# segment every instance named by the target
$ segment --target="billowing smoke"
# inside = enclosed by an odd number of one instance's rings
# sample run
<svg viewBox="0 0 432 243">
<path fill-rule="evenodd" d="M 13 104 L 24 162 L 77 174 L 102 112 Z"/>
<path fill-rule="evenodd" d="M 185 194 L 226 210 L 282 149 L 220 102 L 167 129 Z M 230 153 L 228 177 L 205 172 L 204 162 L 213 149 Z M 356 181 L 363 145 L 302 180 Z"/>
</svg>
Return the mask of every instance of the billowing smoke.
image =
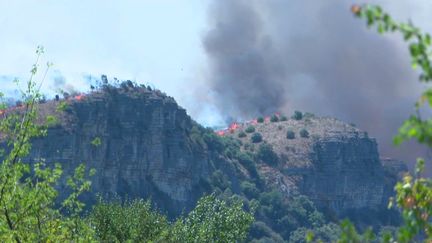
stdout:
<svg viewBox="0 0 432 243">
<path fill-rule="evenodd" d="M 378 140 L 382 154 L 411 161 L 415 155 L 425 155 L 419 147 L 411 144 L 402 150 L 393 148 L 391 141 L 401 123 L 413 112 L 413 105 L 421 90 L 417 80 L 417 73 L 410 69 L 410 59 L 402 40 L 396 35 L 379 36 L 375 30 L 366 29 L 364 21 L 354 18 L 350 10 L 352 2 L 340 1 L 292 0 L 288 1 L 214 0 L 209 10 L 209 28 L 203 39 L 203 46 L 207 55 L 209 64 L 209 84 L 216 95 L 215 99 L 222 114 L 239 118 L 249 118 L 259 115 L 270 114 L 277 111 L 288 113 L 298 109 L 326 116 L 333 116 L 348 122 L 356 124 Z M 383 0 L 374 2 L 383 3 L 387 2 Z"/>
<path fill-rule="evenodd" d="M 71 83 L 67 81 L 65 77 L 59 70 L 55 70 L 54 72 L 53 81 L 53 87 L 52 87 L 56 93 L 63 93 L 65 92 L 69 94 L 69 95 L 73 95 L 79 93 L 79 92 Z"/>
</svg>

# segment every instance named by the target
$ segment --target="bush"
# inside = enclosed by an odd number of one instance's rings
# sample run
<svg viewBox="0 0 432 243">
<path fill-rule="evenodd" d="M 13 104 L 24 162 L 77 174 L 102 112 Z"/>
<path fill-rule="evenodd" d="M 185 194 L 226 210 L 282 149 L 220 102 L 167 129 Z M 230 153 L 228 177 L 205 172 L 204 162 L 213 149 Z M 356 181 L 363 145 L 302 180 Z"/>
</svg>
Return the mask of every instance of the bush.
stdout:
<svg viewBox="0 0 432 243">
<path fill-rule="evenodd" d="M 250 151 L 254 151 L 255 149 L 255 148 L 254 144 L 248 143 L 247 142 L 244 146 L 244 149 Z"/>
<path fill-rule="evenodd" d="M 257 157 L 264 162 L 273 166 L 278 164 L 279 158 L 277 154 L 273 151 L 273 147 L 269 144 L 264 143 L 266 144 L 261 144 L 258 150 Z"/>
<path fill-rule="evenodd" d="M 292 118 L 296 120 L 300 120 L 304 117 L 303 116 L 302 112 L 298 111 L 295 111 L 292 117 Z"/>
<path fill-rule="evenodd" d="M 256 130 L 254 126 L 248 126 L 245 130 L 246 133 L 252 133 L 256 131 L 254 130 Z"/>
<path fill-rule="evenodd" d="M 257 120 L 258 123 L 263 123 L 264 122 L 264 118 L 262 117 L 258 117 Z"/>
<path fill-rule="evenodd" d="M 288 130 L 286 135 L 287 139 L 294 139 L 295 138 L 295 134 L 294 131 L 290 130 Z"/>
<path fill-rule="evenodd" d="M 305 112 L 303 116 L 305 118 L 314 118 L 315 116 L 315 114 L 309 112 Z"/>
<path fill-rule="evenodd" d="M 252 156 L 249 155 L 249 153 L 239 153 L 237 158 L 240 163 L 244 168 L 248 170 L 248 171 L 252 177 L 257 177 L 259 176 L 256 168 L 255 163 L 252 157 Z"/>
<path fill-rule="evenodd" d="M 270 119 L 271 122 L 278 122 L 279 121 L 279 117 L 277 115 L 273 115 Z"/>
<path fill-rule="evenodd" d="M 284 116 L 281 116 L 280 121 L 287 121 L 288 120 L 286 116 L 282 115 Z"/>
<path fill-rule="evenodd" d="M 309 132 L 305 129 L 301 129 L 300 132 L 299 131 L 301 137 L 304 138 L 308 138 L 309 136 Z"/>
<path fill-rule="evenodd" d="M 243 138 L 247 136 L 247 134 L 245 132 L 241 131 L 238 135 L 239 138 Z"/>
<path fill-rule="evenodd" d="M 257 143 L 262 142 L 262 135 L 259 133 L 254 133 L 251 138 L 252 143 Z"/>
<path fill-rule="evenodd" d="M 186 218 L 179 218 L 174 224 L 172 232 L 165 232 L 174 236 L 168 240 L 156 240 L 152 242 L 243 242 L 246 238 L 250 227 L 254 219 L 253 215 L 243 210 L 244 205 L 242 201 L 233 197 L 226 201 L 218 199 L 213 193 L 212 195 L 203 197 L 199 200 L 195 209 L 190 212 Z"/>
<path fill-rule="evenodd" d="M 125 242 L 129 241 L 140 242 L 155 240 L 165 231 L 168 230 L 169 224 L 166 216 L 159 214 L 156 210 L 152 209 L 150 201 L 137 200 L 121 202 L 117 200 L 113 202 L 108 202 L 100 200 L 93 209 L 88 218 L 91 224 L 95 228 L 97 239 L 103 242 Z"/>
<path fill-rule="evenodd" d="M 250 231 L 250 236 L 253 240 L 249 241 L 252 242 L 256 243 L 273 242 L 285 242 L 281 236 L 277 233 L 273 231 L 270 227 L 263 222 L 261 221 L 257 221 L 252 224 Z"/>
<path fill-rule="evenodd" d="M 211 176 L 211 184 L 215 187 L 217 187 L 221 189 L 221 190 L 225 190 L 225 189 L 230 187 L 231 185 L 231 183 L 226 175 L 220 170 L 216 170 Z"/>
<path fill-rule="evenodd" d="M 258 198 L 259 194 L 260 193 L 255 184 L 252 183 L 247 181 L 243 181 L 241 184 L 241 189 L 244 194 L 249 198 Z"/>
</svg>

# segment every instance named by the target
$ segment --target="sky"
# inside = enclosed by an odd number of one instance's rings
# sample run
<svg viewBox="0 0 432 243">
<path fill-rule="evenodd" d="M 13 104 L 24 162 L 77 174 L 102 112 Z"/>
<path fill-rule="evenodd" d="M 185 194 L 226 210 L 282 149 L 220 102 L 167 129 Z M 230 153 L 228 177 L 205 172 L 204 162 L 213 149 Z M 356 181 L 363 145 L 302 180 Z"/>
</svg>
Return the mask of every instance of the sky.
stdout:
<svg viewBox="0 0 432 243">
<path fill-rule="evenodd" d="M 10 1 L 0 0 L 0 7 L 3 11 L 0 17 L 0 51 L 2 58 L 0 62 L 0 86 L 2 90 L 13 90 L 16 86 L 10 81 L 16 77 L 24 80 L 28 78 L 28 73 L 35 59 L 35 50 L 38 45 L 43 45 L 46 51 L 41 66 L 48 60 L 54 64 L 49 73 L 49 77 L 44 83 L 44 91 L 50 93 L 56 90 L 54 79 L 64 79 L 66 83 L 80 90 L 87 90 L 86 76 L 91 75 L 97 77 L 104 73 L 110 78 L 116 77 L 123 80 L 129 79 L 142 83 L 149 83 L 177 98 L 179 103 L 186 103 L 187 86 L 198 80 L 204 57 L 200 47 L 200 39 L 205 27 L 206 1 L 170 1 L 166 0 L 140 1 L 93 1 L 64 1 L 60 0 L 50 1 L 31 0 L 21 1 Z"/>
<path fill-rule="evenodd" d="M 395 35 L 380 36 L 365 27 L 365 23 L 353 17 L 349 10 L 352 3 L 379 3 L 397 19 L 403 21 L 409 19 L 426 31 L 432 32 L 432 0 L 375 0 L 353 1 L 328 0 L 324 1 L 308 0 L 273 1 L 241 0 L 125 0 L 121 1 L 107 0 L 70 1 L 62 0 L 20 0 L 12 1 L 0 0 L 0 55 L 0 90 L 13 97 L 15 85 L 11 80 L 18 78 L 25 81 L 34 62 L 36 46 L 43 45 L 46 50 L 41 63 L 50 62 L 54 63 L 43 85 L 43 91 L 52 96 L 59 87 L 84 91 L 90 89 L 86 79 L 90 76 L 98 78 L 104 73 L 110 78 L 128 79 L 154 86 L 175 98 L 180 105 L 186 108 L 191 116 L 205 126 L 222 125 L 228 118 L 249 119 L 257 115 L 278 111 L 289 114 L 296 109 L 310 111 L 323 116 L 334 116 L 368 131 L 371 136 L 376 137 L 383 155 L 411 159 L 400 155 L 418 152 L 419 148 L 412 144 L 396 151 L 391 144 L 391 138 L 403 120 L 411 114 L 413 104 L 422 88 L 416 81 L 416 72 L 409 69 L 409 57 L 403 40 Z"/>
</svg>

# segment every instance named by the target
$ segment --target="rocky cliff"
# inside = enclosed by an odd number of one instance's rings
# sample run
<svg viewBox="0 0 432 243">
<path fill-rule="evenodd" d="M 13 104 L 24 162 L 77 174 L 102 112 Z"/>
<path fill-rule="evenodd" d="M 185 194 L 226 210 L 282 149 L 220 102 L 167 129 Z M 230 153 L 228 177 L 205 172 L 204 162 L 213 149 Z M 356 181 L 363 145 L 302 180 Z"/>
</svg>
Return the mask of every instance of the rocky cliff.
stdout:
<svg viewBox="0 0 432 243">
<path fill-rule="evenodd" d="M 386 184 L 387 176 L 384 172 L 383 165 L 380 160 L 375 139 L 369 137 L 366 132 L 333 118 L 319 118 L 311 116 L 299 120 L 291 119 L 286 121 L 257 123 L 253 125 L 258 133 L 262 134 L 263 142 L 272 146 L 279 159 L 277 164 L 270 165 L 264 160 L 259 164 L 259 168 L 267 183 L 278 188 L 286 194 L 295 194 L 300 193 L 308 196 L 318 206 L 322 208 L 329 208 L 339 214 L 347 210 L 364 208 L 377 209 L 384 207 L 389 195 L 389 190 L 393 185 Z M 259 150 L 260 143 L 252 143 L 249 135 L 241 138 L 244 150 Z M 246 127 L 251 126 L 247 124 L 237 130 L 229 136 L 237 137 Z M 294 138 L 288 139 L 287 134 L 288 130 L 294 132 Z M 299 132 L 303 129 L 308 132 L 308 136 L 302 137 Z"/>
<path fill-rule="evenodd" d="M 58 162 L 62 164 L 66 174 L 72 174 L 74 168 L 81 163 L 85 163 L 87 167 L 96 169 L 96 174 L 92 179 L 92 193 L 86 196 L 86 201 L 91 202 L 96 194 L 110 197 L 116 195 L 122 197 L 134 198 L 139 197 L 150 198 L 164 209 L 173 214 L 179 214 L 183 209 L 187 210 L 191 208 L 204 191 L 203 187 L 202 178 L 208 178 L 210 170 L 206 153 L 201 149 L 190 142 L 190 131 L 195 124 L 182 108 L 177 105 L 173 98 L 167 96 L 158 91 L 154 91 L 144 88 L 131 87 L 123 89 L 108 86 L 103 90 L 75 98 L 69 98 L 66 102 L 67 106 L 64 112 L 55 113 L 55 108 L 59 105 L 58 101 L 51 101 L 40 106 L 41 114 L 55 114 L 60 116 L 60 122 L 49 129 L 48 136 L 34 140 L 30 156 L 31 160 L 45 158 L 49 163 Z"/>
<path fill-rule="evenodd" d="M 72 97 L 64 101 L 51 101 L 40 105 L 40 115 L 54 114 L 60 118 L 58 123 L 49 128 L 48 136 L 34 140 L 29 160 L 34 162 L 43 157 L 48 163 L 60 162 L 66 174 L 72 174 L 74 168 L 84 162 L 88 168 L 95 168 L 97 172 L 92 179 L 92 192 L 84 197 L 90 205 L 98 194 L 109 197 L 116 196 L 134 198 L 138 197 L 151 198 L 160 207 L 174 216 L 192 208 L 199 197 L 217 188 L 241 194 L 241 182 L 245 180 L 257 182 L 261 190 L 270 190 L 275 188 L 288 198 L 294 195 L 303 194 L 309 197 L 318 207 L 332 209 L 337 215 L 352 209 L 383 209 L 395 181 L 394 170 L 385 170 L 379 158 L 376 141 L 365 133 L 353 126 L 332 118 L 305 117 L 299 120 L 290 119 L 286 121 L 257 123 L 253 125 L 263 137 L 263 142 L 251 143 L 251 134 L 239 138 L 239 133 L 246 129 L 245 125 L 222 137 L 216 136 L 213 131 L 203 128 L 194 122 L 174 100 L 161 92 L 128 84 L 119 87 L 107 86 L 90 94 Z M 271 164 L 258 156 L 260 148 L 264 144 L 271 145 L 277 156 L 277 164 Z M 241 159 L 232 154 L 252 153 L 253 165 L 242 163 Z M 294 131 L 295 138 L 289 140 L 286 135 L 288 130 Z M 64 111 L 56 112 L 57 107 L 63 103 L 67 104 Z M 302 129 L 308 130 L 308 136 L 303 137 L 299 135 Z M 64 180 L 60 192 L 67 191 Z M 233 141 L 223 140 L 230 137 Z"/>
</svg>

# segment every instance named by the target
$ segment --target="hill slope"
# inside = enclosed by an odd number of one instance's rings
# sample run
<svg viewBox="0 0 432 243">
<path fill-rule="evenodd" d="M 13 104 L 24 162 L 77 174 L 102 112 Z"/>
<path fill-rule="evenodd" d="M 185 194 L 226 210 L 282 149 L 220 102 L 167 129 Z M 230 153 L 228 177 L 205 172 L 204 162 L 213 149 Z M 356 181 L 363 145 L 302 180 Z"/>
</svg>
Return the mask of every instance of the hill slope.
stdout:
<svg viewBox="0 0 432 243">
<path fill-rule="evenodd" d="M 92 179 L 92 191 L 83 197 L 89 206 L 93 204 L 98 194 L 105 197 L 150 198 L 163 210 L 173 217 L 191 209 L 203 194 L 215 192 L 223 198 L 234 194 L 243 198 L 248 208 L 255 204 L 257 221 L 254 225 L 250 238 L 277 241 L 290 238 L 297 229 L 312 228 L 325 232 L 336 227 L 324 224 L 330 219 L 334 221 L 354 210 L 371 210 L 381 213 L 372 216 L 373 223 L 380 225 L 395 222 L 386 208 L 387 199 L 390 195 L 398 174 L 403 168 L 393 160 L 387 160 L 384 167 L 380 160 L 375 140 L 359 129 L 332 118 L 305 117 L 299 120 L 291 119 L 286 121 L 257 123 L 252 127 L 262 135 L 263 141 L 255 143 L 251 141 L 252 132 L 239 139 L 239 135 L 250 123 L 219 137 L 212 129 L 205 129 L 190 118 L 184 109 L 178 106 L 174 99 L 157 90 L 127 82 L 117 86 L 107 84 L 89 94 L 81 95 L 58 101 L 53 100 L 39 105 L 41 117 L 52 115 L 59 117 L 59 122 L 48 129 L 48 135 L 34 140 L 28 161 L 35 162 L 42 158 L 50 164 L 57 162 L 62 164 L 65 174 L 72 174 L 75 167 L 84 162 L 88 168 L 95 168 L 97 172 Z M 62 194 L 67 191 L 64 179 L 59 189 Z M 307 129 L 308 136 L 300 137 L 301 129 Z M 294 134 L 294 138 L 288 140 L 287 133 L 290 129 Z M 326 212 L 326 220 L 317 208 Z M 58 107 L 63 107 L 62 111 L 57 112 Z"/>
</svg>

